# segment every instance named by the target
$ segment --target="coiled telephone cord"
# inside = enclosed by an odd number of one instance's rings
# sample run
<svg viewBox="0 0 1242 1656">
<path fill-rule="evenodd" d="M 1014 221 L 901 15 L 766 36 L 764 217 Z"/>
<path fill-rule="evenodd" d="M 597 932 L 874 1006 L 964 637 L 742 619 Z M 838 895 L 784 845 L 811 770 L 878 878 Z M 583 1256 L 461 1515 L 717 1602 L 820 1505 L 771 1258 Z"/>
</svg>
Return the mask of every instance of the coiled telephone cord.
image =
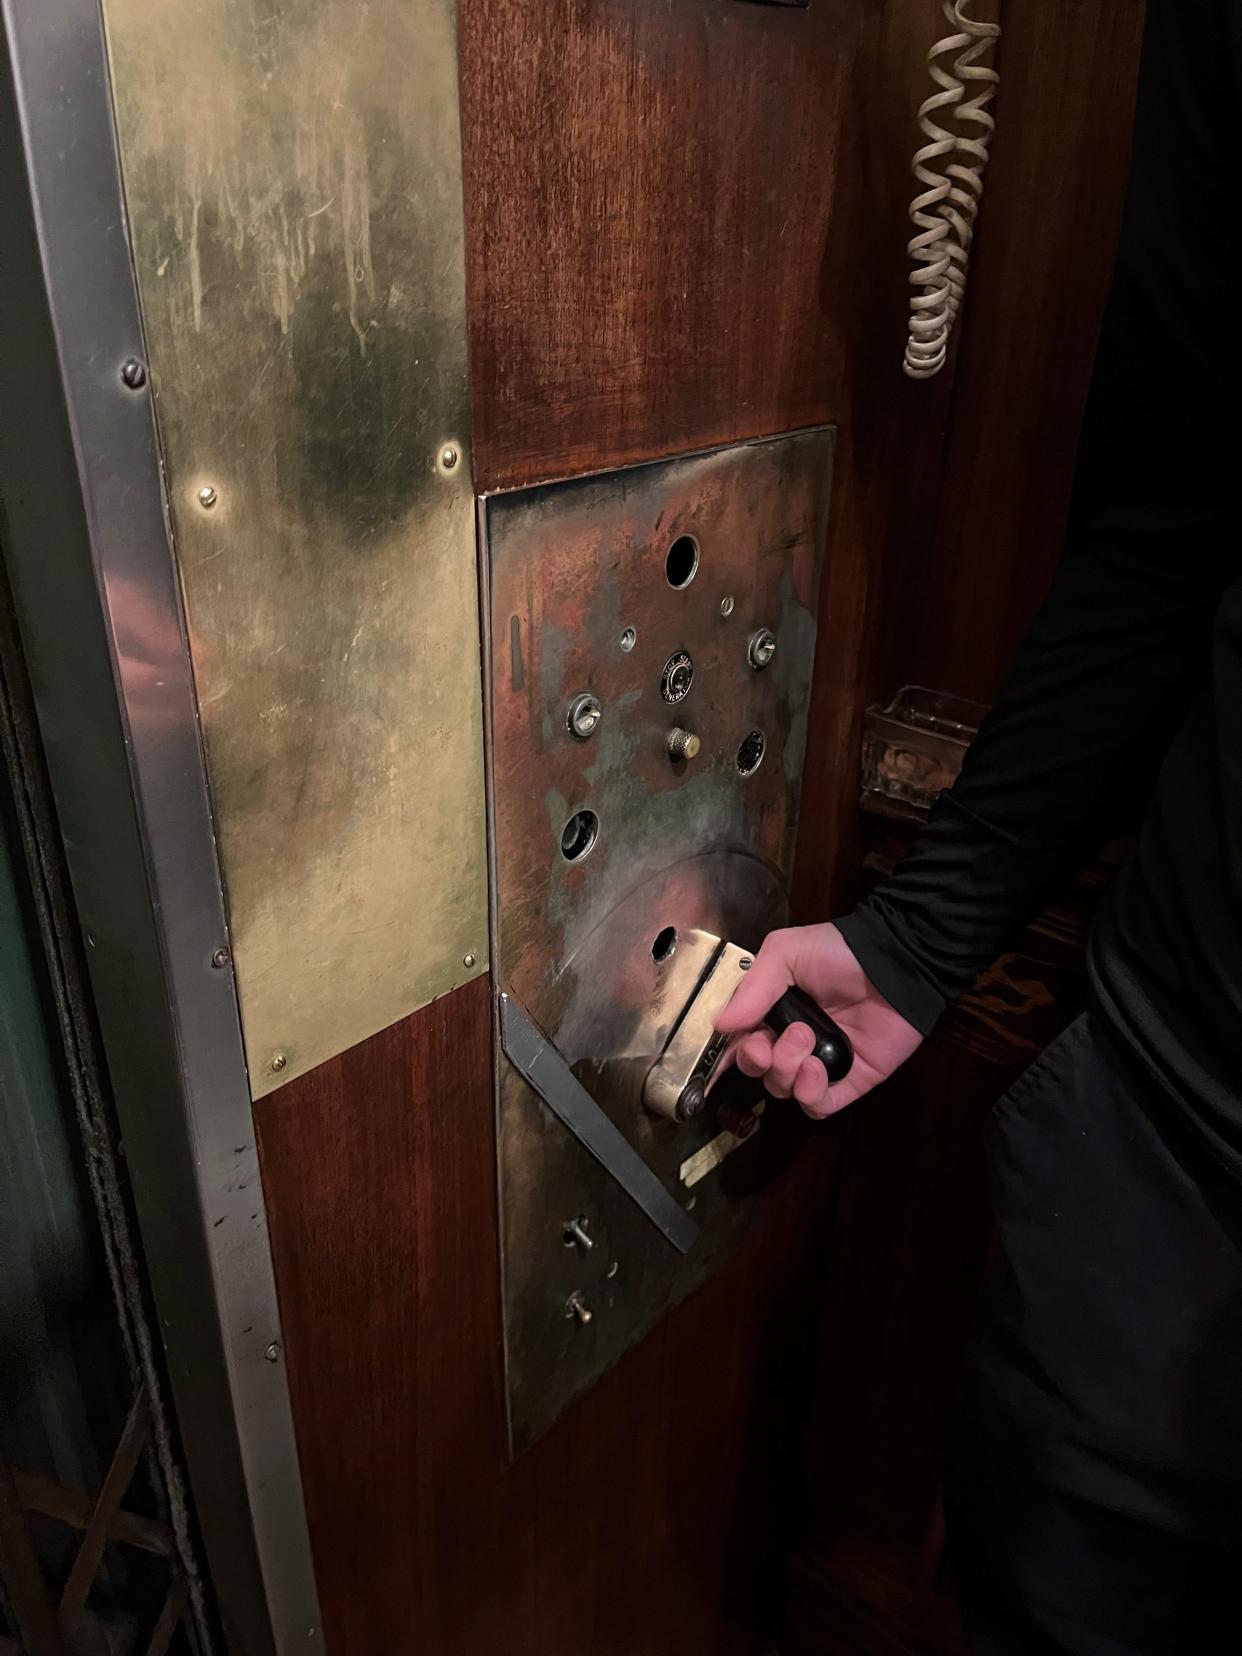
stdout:
<svg viewBox="0 0 1242 1656">
<path fill-rule="evenodd" d="M 927 379 L 939 372 L 946 360 L 950 334 L 963 302 L 970 250 L 995 120 L 988 111 L 1000 80 L 996 70 L 977 61 L 991 50 L 1001 33 L 1000 25 L 975 21 L 966 15 L 967 0 L 943 0 L 943 12 L 956 31 L 938 41 L 928 53 L 928 71 L 940 90 L 928 97 L 919 109 L 919 125 L 929 141 L 913 156 L 913 173 L 924 189 L 911 203 L 910 216 L 918 232 L 907 245 L 915 267 L 909 279 L 917 291 L 913 294 L 903 371 L 912 378 Z M 941 110 L 967 131 L 957 133 L 937 123 Z M 950 57 L 954 59 L 948 68 L 940 60 Z M 967 99 L 969 85 L 979 88 Z"/>
</svg>

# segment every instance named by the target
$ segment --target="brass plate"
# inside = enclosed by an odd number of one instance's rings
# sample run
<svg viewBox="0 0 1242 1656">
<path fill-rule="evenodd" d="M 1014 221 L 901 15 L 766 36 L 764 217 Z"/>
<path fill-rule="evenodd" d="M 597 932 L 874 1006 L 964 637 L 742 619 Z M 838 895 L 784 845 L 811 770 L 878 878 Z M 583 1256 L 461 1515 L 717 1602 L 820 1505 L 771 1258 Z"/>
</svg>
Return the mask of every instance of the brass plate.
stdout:
<svg viewBox="0 0 1242 1656">
<path fill-rule="evenodd" d="M 498 986 L 513 991 L 611 1117 L 702 1225 L 699 1243 L 681 1259 L 505 1062 L 498 1068 L 498 1131 L 506 1356 L 512 1443 L 520 1449 L 725 1257 L 745 1225 L 747 1196 L 784 1164 L 790 1141 L 769 1112 L 762 1130 L 688 1190 L 680 1172 L 755 1100 L 737 1080 L 703 1115 L 684 1125 L 653 1116 L 641 1107 L 642 1084 L 707 962 L 693 935 L 703 931 L 753 949 L 787 914 L 829 497 L 833 432 L 823 429 L 488 498 L 481 504 L 488 591 L 491 804 L 495 859 L 493 956 Z M 596 842 L 578 862 L 561 854 L 562 829 L 580 811 L 597 816 Z M 603 717 L 591 738 L 577 741 L 566 726 L 569 705 L 582 693 L 598 697 Z M 684 653 L 693 661 L 693 684 L 674 704 L 661 691 L 667 667 Z M 751 776 L 738 773 L 738 749 L 752 730 L 764 732 L 764 758 Z M 759 672 L 748 661 L 748 642 L 765 626 L 776 635 L 776 656 Z M 668 582 L 665 559 L 676 541 L 697 570 L 680 590 Z M 675 725 L 700 737 L 694 759 L 672 760 L 666 738 Z M 565 1245 L 565 1224 L 584 1214 L 597 1246 Z M 679 934 L 671 955 L 657 962 L 652 947 L 667 928 Z M 565 1312 L 576 1291 L 593 1314 L 587 1325 Z"/>
<path fill-rule="evenodd" d="M 486 969 L 485 848 L 475 549 L 471 492 L 455 5 L 449 0 L 104 0 L 122 163 L 220 850 L 252 1091 L 257 1097 Z M 142 650 L 142 616 L 134 615 L 134 648 Z"/>
</svg>

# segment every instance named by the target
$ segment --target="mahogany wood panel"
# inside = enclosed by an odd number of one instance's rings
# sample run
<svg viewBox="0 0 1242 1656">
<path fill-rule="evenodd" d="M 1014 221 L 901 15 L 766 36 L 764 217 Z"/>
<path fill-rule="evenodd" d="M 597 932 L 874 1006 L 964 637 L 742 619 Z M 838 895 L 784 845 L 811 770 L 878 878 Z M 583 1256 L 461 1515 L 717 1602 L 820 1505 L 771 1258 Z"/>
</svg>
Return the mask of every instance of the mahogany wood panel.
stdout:
<svg viewBox="0 0 1242 1656">
<path fill-rule="evenodd" d="M 843 343 L 820 312 L 820 277 L 832 221 L 843 80 L 859 15 L 859 0 L 818 0 L 807 10 L 739 4 L 736 0 L 467 0 L 462 9 L 461 50 L 476 480 L 483 489 L 572 473 L 814 423 L 822 418 L 840 378 Z"/>
<path fill-rule="evenodd" d="M 507 1461 L 503 1432 L 488 988 L 479 980 L 260 1101 L 256 1111 L 290 1378 L 328 1650 L 338 1656 L 737 1656 L 759 1650 L 778 1555 L 777 1494 L 800 1450 L 835 1142 L 826 1135 L 771 1192 L 753 1242 L 514 1464 Z"/>
</svg>

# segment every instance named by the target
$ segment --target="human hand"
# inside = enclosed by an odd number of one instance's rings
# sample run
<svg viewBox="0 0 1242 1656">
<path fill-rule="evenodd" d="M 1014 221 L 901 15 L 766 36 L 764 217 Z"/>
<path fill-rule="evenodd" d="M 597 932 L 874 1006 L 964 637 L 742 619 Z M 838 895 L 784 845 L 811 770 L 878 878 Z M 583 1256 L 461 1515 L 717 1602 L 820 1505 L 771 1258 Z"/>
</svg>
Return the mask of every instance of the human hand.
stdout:
<svg viewBox="0 0 1242 1656">
<path fill-rule="evenodd" d="M 777 1098 L 793 1097 L 807 1114 L 818 1119 L 833 1114 L 866 1093 L 897 1069 L 918 1047 L 923 1037 L 875 990 L 835 924 L 825 923 L 773 932 L 767 938 L 748 973 L 716 1020 L 717 1031 L 735 1037 L 717 1070 L 717 1076 L 733 1061 L 745 1075 L 763 1079 L 767 1092 Z M 845 1079 L 830 1087 L 824 1065 L 811 1054 L 815 1039 L 807 1025 L 794 1023 L 779 1036 L 762 1027 L 764 1018 L 782 994 L 795 985 L 820 1004 L 848 1036 L 854 1048 L 854 1064 Z"/>
</svg>

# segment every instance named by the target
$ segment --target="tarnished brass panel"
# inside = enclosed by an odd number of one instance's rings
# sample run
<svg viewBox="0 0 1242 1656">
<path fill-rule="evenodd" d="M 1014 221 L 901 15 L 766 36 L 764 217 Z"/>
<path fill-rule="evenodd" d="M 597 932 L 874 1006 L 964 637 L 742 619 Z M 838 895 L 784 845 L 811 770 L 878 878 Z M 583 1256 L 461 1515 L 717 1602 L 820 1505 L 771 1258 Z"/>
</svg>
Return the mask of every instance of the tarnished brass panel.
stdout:
<svg viewBox="0 0 1242 1656">
<path fill-rule="evenodd" d="M 484 970 L 487 950 L 481 708 L 470 465 L 455 3 L 447 0 L 104 0 L 122 161 L 180 571 L 184 588 L 253 1093 L 268 1091 Z"/>
<path fill-rule="evenodd" d="M 784 1164 L 795 1113 L 769 1111 L 756 1133 L 754 1085 L 729 1076 L 701 1114 L 684 1123 L 643 1107 L 643 1084 L 723 938 L 751 950 L 786 917 L 803 764 L 834 433 L 818 429 L 775 439 L 485 499 L 495 894 L 493 956 L 498 986 L 511 991 L 556 1044 L 576 1076 L 701 1227 L 690 1253 L 680 1255 L 506 1063 L 498 1071 L 498 1127 L 508 1402 L 514 1445 L 525 1444 L 728 1254 L 746 1221 L 747 1197 Z M 595 843 L 575 862 L 562 853 L 564 827 L 582 811 L 595 815 Z M 764 733 L 763 761 L 748 775 L 739 771 L 739 752 L 752 731 Z M 569 720 L 586 696 L 600 709 L 589 735 L 574 737 Z M 585 1217 L 593 1248 L 565 1236 L 569 1221 Z M 685 657 L 693 676 L 682 699 L 668 701 L 684 684 Z"/>
</svg>

